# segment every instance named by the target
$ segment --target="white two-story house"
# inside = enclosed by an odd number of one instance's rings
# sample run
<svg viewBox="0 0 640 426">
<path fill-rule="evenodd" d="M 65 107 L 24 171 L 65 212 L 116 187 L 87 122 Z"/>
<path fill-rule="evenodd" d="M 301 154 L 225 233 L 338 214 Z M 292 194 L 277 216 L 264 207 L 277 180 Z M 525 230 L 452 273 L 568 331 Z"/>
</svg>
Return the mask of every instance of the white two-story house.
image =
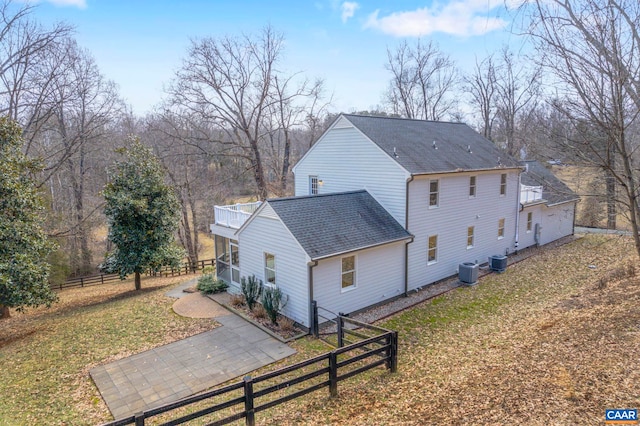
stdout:
<svg viewBox="0 0 640 426">
<path fill-rule="evenodd" d="M 330 311 L 349 313 L 397 297 L 455 274 L 462 262 L 485 263 L 491 255 L 506 255 L 520 248 L 572 234 L 576 197 L 572 193 L 551 201 L 544 198 L 545 188 L 532 178 L 523 186 L 522 179 L 529 167 L 518 163 L 465 124 L 351 115 L 340 115 L 293 169 L 295 177 L 295 197 L 267 200 L 262 203 L 215 207 L 216 223 L 210 228 L 215 236 L 218 276 L 230 283 L 230 291 L 238 293 L 241 276 L 255 275 L 267 285 L 276 285 L 290 298 L 283 313 L 308 328 L 312 322 L 311 301 Z M 570 214 L 560 216 L 558 208 Z M 554 232 L 546 237 L 547 228 Z"/>
</svg>

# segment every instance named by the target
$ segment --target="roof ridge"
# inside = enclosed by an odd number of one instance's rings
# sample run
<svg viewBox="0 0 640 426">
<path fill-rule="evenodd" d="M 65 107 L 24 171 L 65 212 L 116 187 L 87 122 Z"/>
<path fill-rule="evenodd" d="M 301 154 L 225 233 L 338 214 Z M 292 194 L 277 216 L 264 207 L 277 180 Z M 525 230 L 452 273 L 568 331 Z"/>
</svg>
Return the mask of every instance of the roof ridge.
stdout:
<svg viewBox="0 0 640 426">
<path fill-rule="evenodd" d="M 399 120 L 406 121 L 423 122 L 440 123 L 445 124 L 468 125 L 464 122 L 460 122 L 437 120 L 428 120 L 412 118 L 398 117 L 384 116 L 370 115 L 366 115 L 346 113 L 341 113 L 341 115 L 349 117 L 356 117 L 367 118 L 380 119 Z"/>
<path fill-rule="evenodd" d="M 298 200 L 300 199 L 311 198 L 318 198 L 331 196 L 342 195 L 367 192 L 366 189 L 358 189 L 360 190 L 355 190 L 339 192 L 333 192 L 321 194 L 304 195 L 273 198 L 268 198 L 266 201 L 270 202 L 277 201 Z"/>
</svg>

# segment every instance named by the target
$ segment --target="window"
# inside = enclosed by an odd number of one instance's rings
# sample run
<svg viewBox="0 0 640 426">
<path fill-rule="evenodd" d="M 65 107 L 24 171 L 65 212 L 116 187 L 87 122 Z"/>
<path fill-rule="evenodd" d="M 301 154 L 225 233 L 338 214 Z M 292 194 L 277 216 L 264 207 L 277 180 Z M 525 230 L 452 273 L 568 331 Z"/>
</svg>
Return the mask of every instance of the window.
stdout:
<svg viewBox="0 0 640 426">
<path fill-rule="evenodd" d="M 428 242 L 428 264 L 436 263 L 437 261 L 437 239 L 438 239 L 437 235 L 434 235 L 429 237 Z"/>
<path fill-rule="evenodd" d="M 505 220 L 504 218 L 500 218 L 498 222 L 498 239 L 500 239 L 504 238 Z"/>
<path fill-rule="evenodd" d="M 229 239 L 215 234 L 216 269 L 217 278 L 218 278 L 226 282 L 230 282 L 231 278 L 230 264 Z"/>
<path fill-rule="evenodd" d="M 526 228 L 527 232 L 531 232 L 532 230 L 532 212 L 528 212 L 527 215 L 527 226 Z"/>
<path fill-rule="evenodd" d="M 265 284 L 269 286 L 276 286 L 276 264 L 275 255 L 264 252 L 265 275 L 264 273 L 265 280 Z"/>
<path fill-rule="evenodd" d="M 355 288 L 356 284 L 355 258 L 356 256 L 348 256 L 341 259 L 342 264 L 341 285 L 343 291 L 348 289 Z"/>
<path fill-rule="evenodd" d="M 467 238 L 467 248 L 472 248 L 474 245 L 474 228 L 475 227 L 472 226 L 468 227 Z"/>
<path fill-rule="evenodd" d="M 317 195 L 318 193 L 318 177 L 316 176 L 309 176 L 309 194 L 312 195 Z"/>
<path fill-rule="evenodd" d="M 506 195 L 507 183 L 507 174 L 505 173 L 503 174 L 501 174 L 500 193 L 501 196 L 505 196 Z"/>
<path fill-rule="evenodd" d="M 475 198 L 476 194 L 476 176 L 470 176 L 469 183 L 469 197 L 471 198 Z"/>
<path fill-rule="evenodd" d="M 439 201 L 439 180 L 430 180 L 429 185 L 429 207 L 431 208 L 438 207 Z"/>
</svg>

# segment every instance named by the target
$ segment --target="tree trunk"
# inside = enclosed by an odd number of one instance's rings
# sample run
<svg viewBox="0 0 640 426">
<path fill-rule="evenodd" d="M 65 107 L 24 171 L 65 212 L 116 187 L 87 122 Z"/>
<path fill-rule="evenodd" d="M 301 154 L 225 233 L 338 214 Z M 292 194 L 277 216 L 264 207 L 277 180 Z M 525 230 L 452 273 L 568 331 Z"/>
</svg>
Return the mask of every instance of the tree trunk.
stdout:
<svg viewBox="0 0 640 426">
<path fill-rule="evenodd" d="M 141 276 L 139 272 L 135 272 L 135 290 L 141 290 Z"/>
<path fill-rule="evenodd" d="M 281 180 L 281 188 L 282 196 L 286 196 L 288 176 L 290 165 L 290 145 L 291 145 L 289 133 L 287 129 L 284 130 L 285 138 L 285 142 L 283 158 L 283 162 Z"/>
<path fill-rule="evenodd" d="M 0 305 L 0 319 L 5 319 L 10 318 L 10 311 L 9 307 L 4 305 Z"/>
<path fill-rule="evenodd" d="M 606 179 L 606 189 L 607 211 L 607 229 L 616 229 L 617 224 L 616 221 L 617 212 L 616 203 L 616 184 L 615 177 L 607 170 Z"/>
</svg>

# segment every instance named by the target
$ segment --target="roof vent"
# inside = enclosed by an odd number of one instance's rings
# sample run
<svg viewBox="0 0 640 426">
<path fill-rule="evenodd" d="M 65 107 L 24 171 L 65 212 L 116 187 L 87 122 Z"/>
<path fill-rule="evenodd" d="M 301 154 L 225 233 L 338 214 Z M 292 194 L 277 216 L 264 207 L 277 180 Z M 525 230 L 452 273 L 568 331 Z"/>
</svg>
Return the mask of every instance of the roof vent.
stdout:
<svg viewBox="0 0 640 426">
<path fill-rule="evenodd" d="M 467 148 L 468 153 L 472 153 L 471 147 L 469 144 Z"/>
<path fill-rule="evenodd" d="M 433 147 L 434 149 L 438 149 L 437 144 L 436 146 L 436 142 L 434 139 L 433 143 Z"/>
<path fill-rule="evenodd" d="M 400 156 L 397 154 L 396 147 L 394 147 L 393 150 L 393 155 L 396 159 L 397 158 Z"/>
<path fill-rule="evenodd" d="M 498 156 L 497 161 L 498 166 L 499 166 L 503 165 L 501 163 L 501 158 L 499 157 Z"/>
</svg>

